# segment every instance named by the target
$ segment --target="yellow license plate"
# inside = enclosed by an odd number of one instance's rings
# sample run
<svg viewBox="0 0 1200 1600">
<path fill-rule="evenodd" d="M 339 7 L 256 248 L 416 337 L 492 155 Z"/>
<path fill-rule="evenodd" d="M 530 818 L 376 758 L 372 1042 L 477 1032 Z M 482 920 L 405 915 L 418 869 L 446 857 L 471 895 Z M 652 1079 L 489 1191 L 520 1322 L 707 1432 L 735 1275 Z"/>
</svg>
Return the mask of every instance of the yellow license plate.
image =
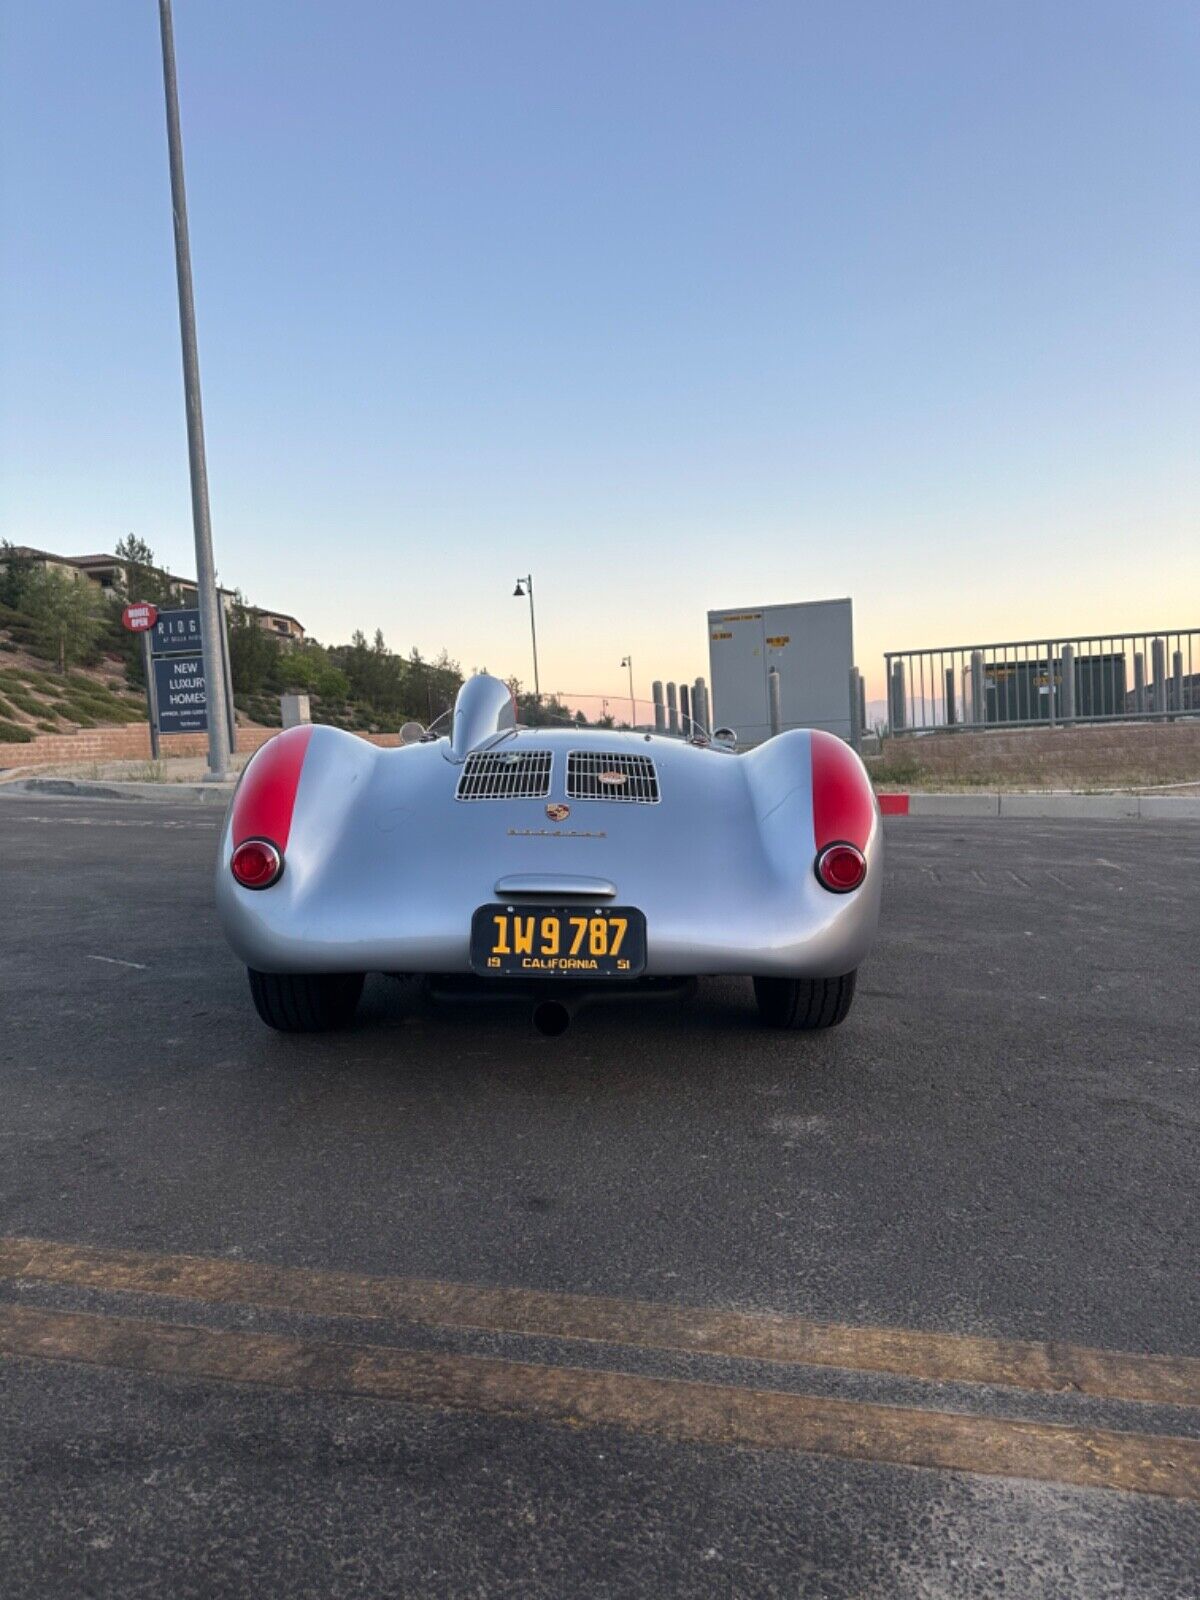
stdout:
<svg viewBox="0 0 1200 1600">
<path fill-rule="evenodd" d="M 474 914 L 471 933 L 471 962 L 474 972 L 487 976 L 602 978 L 635 978 L 644 970 L 646 958 L 645 918 L 642 912 L 632 907 L 513 907 L 497 904 L 480 907 Z"/>
</svg>

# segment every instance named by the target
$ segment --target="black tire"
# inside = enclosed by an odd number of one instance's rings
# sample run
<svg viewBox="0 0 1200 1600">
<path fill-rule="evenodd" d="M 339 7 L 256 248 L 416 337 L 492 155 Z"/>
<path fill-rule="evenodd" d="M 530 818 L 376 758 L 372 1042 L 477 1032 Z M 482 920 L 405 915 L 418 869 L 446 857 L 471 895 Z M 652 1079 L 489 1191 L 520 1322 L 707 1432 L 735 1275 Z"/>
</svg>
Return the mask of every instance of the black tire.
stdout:
<svg viewBox="0 0 1200 1600">
<path fill-rule="evenodd" d="M 345 1025 L 352 1019 L 364 985 L 364 974 L 266 974 L 247 968 L 252 999 L 261 1020 L 275 1030 L 290 1033 L 329 1031 Z"/>
<path fill-rule="evenodd" d="M 856 973 L 852 971 L 842 977 L 812 980 L 769 977 L 754 979 L 754 990 L 760 1013 L 766 1023 L 777 1028 L 799 1030 L 818 1030 L 837 1026 L 845 1019 L 851 1007 L 855 991 Z"/>
</svg>

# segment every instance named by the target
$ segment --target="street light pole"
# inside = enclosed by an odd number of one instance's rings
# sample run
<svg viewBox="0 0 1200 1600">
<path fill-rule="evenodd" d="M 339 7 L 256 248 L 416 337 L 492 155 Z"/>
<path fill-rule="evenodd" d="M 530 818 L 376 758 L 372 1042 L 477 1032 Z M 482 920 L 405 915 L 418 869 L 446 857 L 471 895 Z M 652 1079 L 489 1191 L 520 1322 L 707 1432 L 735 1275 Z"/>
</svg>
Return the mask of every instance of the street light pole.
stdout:
<svg viewBox="0 0 1200 1600">
<path fill-rule="evenodd" d="M 516 581 L 513 597 L 523 597 L 527 591 L 522 585 L 526 586 L 529 600 L 534 679 L 535 698 L 540 706 L 540 690 L 533 581 L 530 573 Z"/>
<path fill-rule="evenodd" d="M 226 779 L 229 766 L 229 734 L 226 722 L 226 700 L 221 623 L 213 557 L 195 318 L 171 6 L 171 0 L 159 0 L 160 21 L 175 247 L 199 609 L 206 688 L 210 779 Z"/>
<path fill-rule="evenodd" d="M 634 689 L 632 656 L 625 656 L 621 661 L 620 665 L 629 669 L 629 684 L 631 715 L 630 728 L 636 727 L 636 703 Z"/>
</svg>

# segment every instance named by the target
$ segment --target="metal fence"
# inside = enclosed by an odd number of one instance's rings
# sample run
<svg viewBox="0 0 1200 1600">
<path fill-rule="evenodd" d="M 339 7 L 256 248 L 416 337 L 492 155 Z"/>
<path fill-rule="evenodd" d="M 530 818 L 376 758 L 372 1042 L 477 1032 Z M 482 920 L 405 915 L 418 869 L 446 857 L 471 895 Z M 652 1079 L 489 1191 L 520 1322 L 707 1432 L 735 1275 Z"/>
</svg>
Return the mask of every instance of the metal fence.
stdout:
<svg viewBox="0 0 1200 1600">
<path fill-rule="evenodd" d="M 1200 715 L 1200 628 L 1137 633 L 955 646 L 886 653 L 887 727 L 892 734 L 915 734 L 933 730 L 974 730 L 1140 720 L 1169 720 Z"/>
</svg>

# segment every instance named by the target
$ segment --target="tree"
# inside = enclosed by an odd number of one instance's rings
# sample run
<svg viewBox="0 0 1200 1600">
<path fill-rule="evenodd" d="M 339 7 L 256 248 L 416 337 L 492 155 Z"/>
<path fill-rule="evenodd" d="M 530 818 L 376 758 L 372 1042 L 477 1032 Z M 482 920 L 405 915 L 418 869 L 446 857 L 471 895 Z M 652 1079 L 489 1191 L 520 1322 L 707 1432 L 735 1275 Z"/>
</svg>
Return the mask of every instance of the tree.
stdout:
<svg viewBox="0 0 1200 1600">
<path fill-rule="evenodd" d="M 68 662 L 84 661 L 92 652 L 104 622 L 99 594 L 86 576 L 71 577 L 54 568 L 46 567 L 34 571 L 24 585 L 22 604 L 30 619 L 39 651 L 58 662 L 60 671 L 65 673 Z"/>
<path fill-rule="evenodd" d="M 121 565 L 114 587 L 116 595 L 123 603 L 147 601 L 161 607 L 167 608 L 178 603 L 168 579 L 155 565 L 155 554 L 150 546 L 131 532 L 116 544 L 114 553 Z"/>
<path fill-rule="evenodd" d="M 120 563 L 110 595 L 119 604 L 148 602 L 162 609 L 169 609 L 180 604 L 167 578 L 156 568 L 154 550 L 144 541 L 131 533 L 116 543 L 114 554 Z M 124 658 L 127 681 L 140 685 L 144 679 L 142 653 L 138 636 L 130 633 L 120 625 L 119 614 L 115 607 L 110 609 L 103 644 L 104 649 Z"/>
<path fill-rule="evenodd" d="M 21 608 L 25 589 L 36 568 L 34 560 L 26 555 L 18 554 L 15 546 L 8 539 L 0 540 L 0 603 L 15 609 Z"/>
<path fill-rule="evenodd" d="M 261 693 L 272 685 L 281 651 L 274 640 L 256 624 L 254 619 L 245 607 L 236 605 L 230 618 L 229 637 L 230 662 L 234 693 L 244 695 Z"/>
<path fill-rule="evenodd" d="M 325 662 L 318 665 L 313 681 L 313 687 L 322 700 L 339 703 L 345 701 L 349 692 L 349 681 L 345 673 L 337 667 Z"/>
</svg>

